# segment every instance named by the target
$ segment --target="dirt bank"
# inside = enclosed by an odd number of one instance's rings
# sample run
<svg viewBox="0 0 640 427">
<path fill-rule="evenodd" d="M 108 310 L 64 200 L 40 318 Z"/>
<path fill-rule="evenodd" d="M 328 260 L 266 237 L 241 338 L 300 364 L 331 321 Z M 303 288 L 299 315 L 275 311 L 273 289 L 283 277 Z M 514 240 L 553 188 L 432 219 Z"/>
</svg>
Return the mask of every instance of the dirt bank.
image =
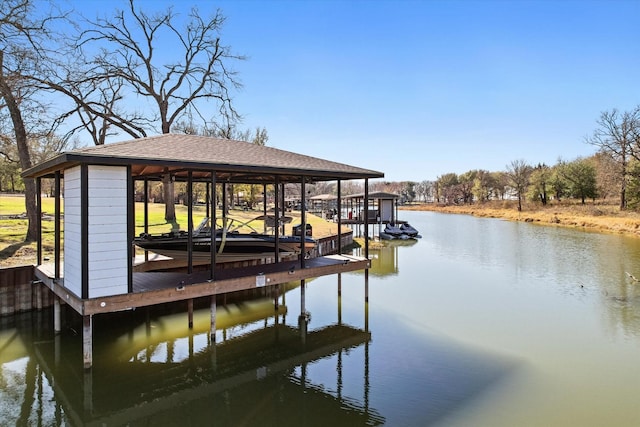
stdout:
<svg viewBox="0 0 640 427">
<path fill-rule="evenodd" d="M 544 207 L 536 205 L 528 205 L 523 208 L 522 212 L 518 212 L 515 204 L 510 202 L 488 202 L 490 203 L 459 206 L 448 206 L 433 204 L 419 204 L 405 205 L 400 209 L 409 210 L 423 210 L 447 213 L 466 214 L 481 217 L 499 218 L 514 221 L 534 222 L 546 225 L 571 227 L 594 231 L 622 234 L 640 237 L 640 213 L 633 211 L 621 211 L 617 206 L 602 204 L 557 204 Z"/>
</svg>

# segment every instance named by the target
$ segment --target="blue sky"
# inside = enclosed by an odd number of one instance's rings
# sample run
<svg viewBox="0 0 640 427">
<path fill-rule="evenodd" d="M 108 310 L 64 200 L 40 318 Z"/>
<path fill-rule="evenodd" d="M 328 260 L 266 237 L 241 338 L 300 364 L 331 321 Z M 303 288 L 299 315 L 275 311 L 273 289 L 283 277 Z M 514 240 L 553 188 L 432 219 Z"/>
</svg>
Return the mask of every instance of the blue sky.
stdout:
<svg viewBox="0 0 640 427">
<path fill-rule="evenodd" d="M 463 173 L 472 169 L 505 170 L 510 162 L 521 158 L 530 163 L 555 164 L 559 157 L 568 160 L 593 154 L 596 148 L 585 143 L 585 138 L 595 130 L 600 112 L 615 108 L 624 111 L 640 106 L 640 1 L 402 1 L 260 1 L 256 0 L 159 2 L 143 0 L 136 3 L 147 11 L 174 3 L 174 10 L 187 12 L 195 4 L 203 15 L 219 7 L 227 18 L 221 40 L 248 59 L 234 65 L 244 86 L 234 97 L 237 110 L 245 117 L 241 128 L 266 127 L 270 146 L 385 172 L 386 181 L 432 180 L 447 172 Z M 126 5 L 119 0 L 69 3 L 82 7 L 91 18 L 91 6 Z"/>
</svg>

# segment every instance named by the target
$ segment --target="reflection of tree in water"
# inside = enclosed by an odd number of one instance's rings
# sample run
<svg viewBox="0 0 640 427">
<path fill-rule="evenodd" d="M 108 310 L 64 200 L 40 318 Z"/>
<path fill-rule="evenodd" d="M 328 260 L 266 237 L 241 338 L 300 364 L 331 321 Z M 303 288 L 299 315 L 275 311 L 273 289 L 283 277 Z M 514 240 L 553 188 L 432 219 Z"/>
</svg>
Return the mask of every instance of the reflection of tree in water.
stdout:
<svg viewBox="0 0 640 427">
<path fill-rule="evenodd" d="M 598 243 L 586 247 L 592 250 L 594 262 L 590 283 L 580 283 L 588 291 L 592 289 L 600 291 L 603 307 L 604 321 L 608 327 L 608 333 L 614 336 L 621 334 L 634 339 L 640 338 L 640 283 L 633 278 L 640 277 L 640 240 L 623 236 L 616 236 L 602 235 L 593 239 Z"/>
<path fill-rule="evenodd" d="M 640 338 L 640 284 L 623 273 L 620 276 L 616 286 L 609 286 L 602 290 L 602 301 L 605 308 L 606 318 L 605 320 L 608 325 L 609 334 L 616 337 L 621 331 L 623 335 L 632 338 Z"/>
<path fill-rule="evenodd" d="M 495 237 L 504 242 L 501 246 L 491 245 L 484 248 L 486 262 L 501 263 L 508 266 L 513 266 L 519 272 L 540 279 L 540 283 L 548 283 L 553 285 L 553 290 L 567 296 L 578 298 L 583 298 L 591 294 L 600 294 L 606 319 L 604 320 L 613 335 L 621 333 L 636 337 L 640 336 L 640 282 L 635 282 L 627 273 L 640 278 L 640 239 L 561 227 L 540 226 L 521 223 L 508 223 L 510 231 L 503 227 L 495 230 Z"/>
<path fill-rule="evenodd" d="M 371 266 L 369 270 L 369 274 L 376 276 L 398 275 L 399 271 L 399 261 L 398 256 L 400 247 L 407 247 L 415 245 L 418 241 L 415 239 L 407 239 L 405 240 L 382 240 L 376 243 L 369 248 L 369 255 L 371 259 Z M 359 248 L 358 252 L 354 255 L 364 256 L 363 248 Z"/>
</svg>

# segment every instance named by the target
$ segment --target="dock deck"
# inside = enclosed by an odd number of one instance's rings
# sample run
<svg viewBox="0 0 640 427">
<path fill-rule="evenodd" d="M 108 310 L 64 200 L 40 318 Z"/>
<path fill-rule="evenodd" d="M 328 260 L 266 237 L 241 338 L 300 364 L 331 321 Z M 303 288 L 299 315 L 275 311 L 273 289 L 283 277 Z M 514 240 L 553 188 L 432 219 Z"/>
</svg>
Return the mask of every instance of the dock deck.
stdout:
<svg viewBox="0 0 640 427">
<path fill-rule="evenodd" d="M 210 296 L 297 281 L 328 275 L 365 269 L 370 267 L 370 261 L 365 258 L 348 255 L 329 255 L 305 260 L 305 268 L 300 268 L 300 261 L 291 261 L 238 268 L 215 268 L 212 281 L 210 271 L 198 271 L 190 274 L 181 272 L 133 272 L 133 289 L 131 293 L 83 299 L 64 287 L 64 278 L 55 280 L 53 264 L 44 264 L 36 267 L 35 272 L 36 276 L 59 297 L 82 316 L 121 311 L 146 306 Z"/>
</svg>

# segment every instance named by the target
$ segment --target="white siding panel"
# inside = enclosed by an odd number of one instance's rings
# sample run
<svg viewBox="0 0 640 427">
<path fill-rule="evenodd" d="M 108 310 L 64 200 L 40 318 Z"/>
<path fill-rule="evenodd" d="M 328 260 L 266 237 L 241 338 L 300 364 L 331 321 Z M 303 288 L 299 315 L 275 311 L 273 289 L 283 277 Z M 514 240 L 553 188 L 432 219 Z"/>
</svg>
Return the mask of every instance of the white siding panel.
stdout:
<svg viewBox="0 0 640 427">
<path fill-rule="evenodd" d="M 94 193 L 91 199 L 91 207 L 98 206 L 119 206 L 120 198 L 127 189 L 115 188 L 104 188 L 98 190 L 94 188 Z"/>
<path fill-rule="evenodd" d="M 116 190 L 121 191 L 126 191 L 127 185 L 127 181 L 125 178 L 124 180 L 117 178 L 106 178 L 102 181 L 97 181 L 97 180 L 93 182 L 91 187 L 94 189 Z"/>
<path fill-rule="evenodd" d="M 99 280 L 103 280 L 107 279 L 111 281 L 111 287 L 115 283 L 114 276 L 118 276 L 118 271 L 115 269 L 97 269 L 93 270 L 92 269 L 91 283 L 94 284 Z"/>
<path fill-rule="evenodd" d="M 108 258 L 119 258 L 119 254 L 125 252 L 122 247 L 122 240 L 120 240 L 116 234 L 108 235 L 110 234 L 100 234 L 98 235 L 92 235 L 89 241 L 89 255 L 94 254 L 104 254 L 102 255 L 97 255 L 103 258 L 105 253 Z M 94 259 L 90 257 L 88 261 L 93 261 Z M 114 254 L 110 256 L 109 254 Z"/>
<path fill-rule="evenodd" d="M 127 184 L 128 176 L 126 167 L 90 166 L 89 171 L 89 238 L 89 294 L 91 298 L 95 297 L 127 293 L 128 271 L 128 265 L 130 261 L 127 256 Z"/>
<path fill-rule="evenodd" d="M 123 225 L 126 231 L 126 208 L 123 208 L 124 212 L 120 211 L 118 214 L 108 215 L 104 215 L 99 210 L 97 213 L 95 208 L 90 211 L 90 218 L 89 223 L 90 227 L 102 225 Z"/>
<path fill-rule="evenodd" d="M 82 288 L 81 206 L 88 206 L 88 244 L 89 298 L 127 293 L 128 267 L 130 261 L 127 256 L 128 243 L 127 238 L 127 186 L 129 178 L 125 167 L 94 166 L 88 166 L 88 200 L 81 200 L 80 166 L 65 170 L 64 201 L 64 236 L 64 284 L 71 291 L 80 296 Z"/>
<path fill-rule="evenodd" d="M 64 171 L 64 286 L 76 295 L 81 296 L 81 243 L 80 214 L 81 210 L 80 173 L 80 167 L 75 167 Z"/>
<path fill-rule="evenodd" d="M 121 268 L 120 263 L 126 261 L 126 252 L 120 251 L 120 254 L 116 254 L 112 251 L 108 252 L 99 252 L 89 252 L 89 261 L 94 269 Z"/>
<path fill-rule="evenodd" d="M 112 206 L 89 206 L 89 220 L 91 224 L 103 224 L 107 223 L 112 224 L 118 224 L 124 218 L 126 224 L 127 216 L 127 206 L 115 205 L 115 207 L 111 201 Z M 112 218 L 116 216 L 120 218 Z"/>
<path fill-rule="evenodd" d="M 103 224 L 95 225 L 95 224 L 91 226 L 97 234 L 114 234 L 119 235 L 121 233 L 126 233 L 126 225 L 122 224 Z M 120 238 L 118 235 L 116 238 Z"/>
<path fill-rule="evenodd" d="M 111 280 L 99 280 L 97 281 L 91 281 L 91 298 L 96 298 L 105 296 L 109 296 L 123 294 L 127 293 L 126 283 L 124 287 L 120 284 L 113 285 L 114 282 Z"/>
<path fill-rule="evenodd" d="M 90 244 L 90 249 L 89 253 L 101 253 L 108 252 L 113 253 L 124 252 L 128 247 L 123 247 L 123 243 L 117 234 L 113 233 L 114 234 L 108 234 L 92 235 L 89 242 Z"/>
<path fill-rule="evenodd" d="M 64 237 L 65 241 L 65 247 L 64 245 L 65 255 L 65 259 L 68 254 L 72 254 L 77 251 L 78 257 L 80 253 L 79 248 L 81 241 L 81 237 L 79 233 L 69 231 L 65 231 Z M 67 242 L 69 245 L 68 247 Z M 73 244 L 73 246 L 70 245 Z M 69 250 L 69 252 L 66 251 Z"/>
<path fill-rule="evenodd" d="M 77 196 L 69 196 L 65 197 L 64 205 L 65 209 L 65 215 L 66 215 L 69 208 L 80 207 L 81 205 L 80 197 L 79 195 Z"/>
</svg>

